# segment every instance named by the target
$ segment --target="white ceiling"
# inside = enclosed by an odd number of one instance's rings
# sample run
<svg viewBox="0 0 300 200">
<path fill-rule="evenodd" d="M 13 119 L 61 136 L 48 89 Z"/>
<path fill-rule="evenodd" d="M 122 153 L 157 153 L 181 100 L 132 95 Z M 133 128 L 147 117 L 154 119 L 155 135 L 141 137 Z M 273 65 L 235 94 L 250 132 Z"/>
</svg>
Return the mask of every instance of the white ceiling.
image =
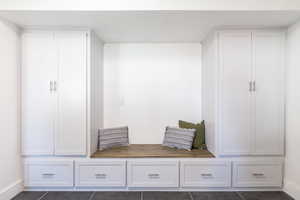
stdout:
<svg viewBox="0 0 300 200">
<path fill-rule="evenodd" d="M 56 26 L 57 27 L 86 27 L 94 30 L 104 42 L 200 42 L 211 29 L 223 26 L 261 27 L 286 27 L 296 22 L 300 17 L 300 11 L 83 11 L 6 11 L 2 11 L 0 16 L 22 27 Z"/>
</svg>

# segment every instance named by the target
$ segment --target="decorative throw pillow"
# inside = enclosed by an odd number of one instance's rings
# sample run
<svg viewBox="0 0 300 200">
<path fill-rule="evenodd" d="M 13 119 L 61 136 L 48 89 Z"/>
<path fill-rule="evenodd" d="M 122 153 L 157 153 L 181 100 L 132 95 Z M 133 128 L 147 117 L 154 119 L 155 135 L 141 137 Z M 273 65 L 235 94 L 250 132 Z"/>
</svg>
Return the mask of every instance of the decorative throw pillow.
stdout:
<svg viewBox="0 0 300 200">
<path fill-rule="evenodd" d="M 179 123 L 179 127 L 182 128 L 192 129 L 196 129 L 195 135 L 193 143 L 193 148 L 196 149 L 206 149 L 205 140 L 205 125 L 204 120 L 200 123 L 196 124 L 180 120 Z"/>
<path fill-rule="evenodd" d="M 163 146 L 167 146 L 173 148 L 183 149 L 187 150 L 191 150 L 196 129 L 188 129 L 171 127 L 167 127 L 166 130 L 164 139 L 163 144 Z"/>
<path fill-rule="evenodd" d="M 112 128 L 100 129 L 99 132 L 98 149 L 101 150 L 113 147 L 124 146 L 125 146 L 129 145 L 128 132 L 128 127 L 126 126 L 122 127 L 118 127 Z"/>
</svg>

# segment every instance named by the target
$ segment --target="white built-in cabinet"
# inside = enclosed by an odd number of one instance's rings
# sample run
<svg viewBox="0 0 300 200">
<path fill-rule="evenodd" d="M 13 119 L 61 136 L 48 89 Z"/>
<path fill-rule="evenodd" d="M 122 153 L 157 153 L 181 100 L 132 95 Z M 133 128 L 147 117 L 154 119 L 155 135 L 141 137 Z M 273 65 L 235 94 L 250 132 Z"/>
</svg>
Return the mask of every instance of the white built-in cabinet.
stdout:
<svg viewBox="0 0 300 200">
<path fill-rule="evenodd" d="M 202 112 L 206 127 L 206 139 L 208 150 L 215 154 L 217 158 L 197 159 L 172 158 L 130 159 L 105 159 L 79 158 L 74 156 L 88 156 L 97 150 L 98 129 L 102 127 L 103 115 L 102 61 L 103 44 L 92 31 L 46 31 L 28 30 L 22 34 L 22 152 L 27 156 L 24 160 L 24 185 L 26 189 L 45 188 L 54 189 L 71 188 L 75 190 L 82 188 L 121 190 L 169 189 L 174 191 L 215 189 L 228 190 L 235 188 L 255 189 L 260 188 L 281 188 L 283 177 L 284 131 L 284 91 L 285 83 L 284 54 L 285 33 L 280 30 L 230 30 L 216 31 L 208 36 L 202 44 L 202 71 Z M 32 159 L 31 155 L 40 155 Z M 57 159 L 53 156 L 64 156 Z"/>
<path fill-rule="evenodd" d="M 87 44 L 88 32 L 84 31 L 25 31 L 22 36 L 22 138 L 22 150 L 24 155 L 86 155 L 87 149 L 87 114 L 88 110 L 87 89 L 87 64 L 88 60 L 87 53 Z"/>
<path fill-rule="evenodd" d="M 225 159 L 221 158 L 205 159 L 187 159 L 173 158 L 167 159 L 163 158 L 149 159 L 97 159 L 81 158 L 73 160 L 64 158 L 60 159 L 43 159 L 29 158 L 24 161 L 24 184 L 26 189 L 62 187 L 67 187 L 76 189 L 84 189 L 117 190 L 146 190 L 165 189 L 177 191 L 181 191 L 193 189 L 212 190 L 210 189 L 227 190 L 232 190 L 232 188 L 242 188 L 255 189 L 259 188 L 278 189 L 282 187 L 283 173 L 283 158 L 269 158 L 259 159 L 254 158 L 246 159 Z"/>
<path fill-rule="evenodd" d="M 214 152 L 220 155 L 283 155 L 284 151 L 284 93 L 285 83 L 284 54 L 285 32 L 278 30 L 263 31 L 241 30 L 227 30 L 225 31 L 218 31 L 211 35 L 203 44 L 204 51 L 203 56 L 203 117 L 206 122 L 207 127 L 208 146 Z"/>
</svg>

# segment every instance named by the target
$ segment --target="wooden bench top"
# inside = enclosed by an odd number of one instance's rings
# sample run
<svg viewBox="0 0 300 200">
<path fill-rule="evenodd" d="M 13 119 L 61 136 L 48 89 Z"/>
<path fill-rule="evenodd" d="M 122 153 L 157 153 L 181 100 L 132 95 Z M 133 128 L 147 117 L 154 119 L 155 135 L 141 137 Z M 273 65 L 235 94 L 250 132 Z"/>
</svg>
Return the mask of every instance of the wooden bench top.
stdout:
<svg viewBox="0 0 300 200">
<path fill-rule="evenodd" d="M 194 150 L 189 151 L 185 150 L 181 150 L 173 148 L 165 147 L 159 144 L 132 144 L 128 146 L 117 147 L 108 149 L 107 149 L 100 151 L 99 150 L 92 155 L 91 158 L 214 158 L 213 154 L 206 150 L 192 149 Z"/>
</svg>

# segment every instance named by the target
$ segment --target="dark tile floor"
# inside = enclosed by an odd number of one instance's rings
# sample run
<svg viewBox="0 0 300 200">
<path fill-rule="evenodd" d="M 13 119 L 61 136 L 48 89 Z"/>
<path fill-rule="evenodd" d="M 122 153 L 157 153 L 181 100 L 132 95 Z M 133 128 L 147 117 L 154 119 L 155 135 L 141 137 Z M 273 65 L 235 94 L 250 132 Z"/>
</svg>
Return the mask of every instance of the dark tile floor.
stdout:
<svg viewBox="0 0 300 200">
<path fill-rule="evenodd" d="M 294 199 L 283 192 L 22 192 L 11 200 L 292 200 Z"/>
</svg>

